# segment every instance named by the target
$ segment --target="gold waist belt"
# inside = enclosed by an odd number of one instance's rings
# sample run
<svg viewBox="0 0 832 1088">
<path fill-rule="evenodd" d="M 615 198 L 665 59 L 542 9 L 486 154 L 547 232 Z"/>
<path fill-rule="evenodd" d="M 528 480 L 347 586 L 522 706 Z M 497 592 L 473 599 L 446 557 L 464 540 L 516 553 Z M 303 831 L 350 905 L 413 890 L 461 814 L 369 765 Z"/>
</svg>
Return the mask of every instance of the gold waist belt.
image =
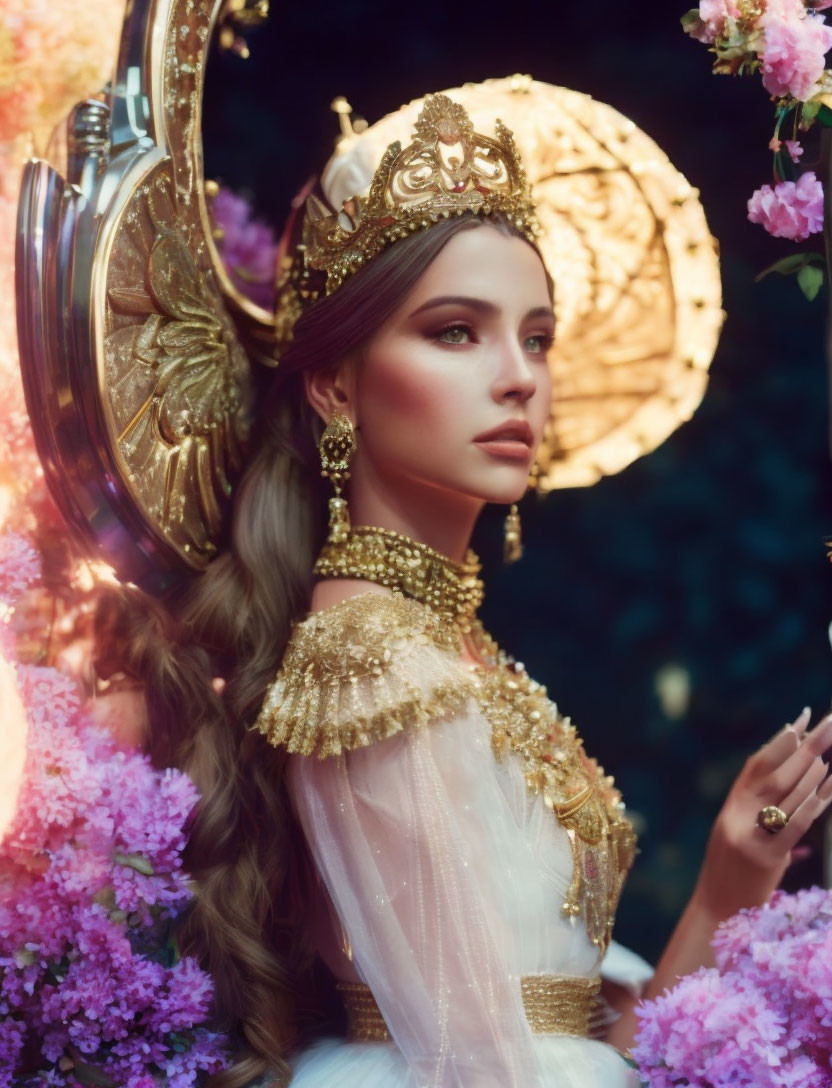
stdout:
<svg viewBox="0 0 832 1088">
<path fill-rule="evenodd" d="M 599 997 L 601 985 L 600 979 L 552 975 L 530 975 L 521 978 L 521 992 L 527 1019 L 532 1032 L 539 1034 L 563 1034 L 597 1038 L 602 1038 L 605 1032 L 604 1004 Z M 336 986 L 342 996 L 347 1018 L 347 1037 L 353 1041 L 385 1041 L 391 1038 L 388 1028 L 370 988 L 366 984 L 340 981 Z"/>
</svg>

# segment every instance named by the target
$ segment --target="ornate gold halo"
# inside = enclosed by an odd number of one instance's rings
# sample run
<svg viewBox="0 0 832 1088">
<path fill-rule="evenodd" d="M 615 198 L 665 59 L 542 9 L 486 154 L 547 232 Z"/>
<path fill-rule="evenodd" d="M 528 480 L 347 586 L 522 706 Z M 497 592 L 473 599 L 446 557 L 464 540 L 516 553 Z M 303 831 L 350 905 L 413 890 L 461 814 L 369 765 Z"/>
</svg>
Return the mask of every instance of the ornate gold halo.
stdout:
<svg viewBox="0 0 832 1088">
<path fill-rule="evenodd" d="M 709 231 L 698 194 L 652 140 L 620 112 L 586 95 L 517 75 L 442 91 L 465 108 L 477 132 L 490 132 L 497 117 L 513 132 L 531 188 L 542 231 L 539 247 L 556 284 L 557 336 L 550 360 L 554 381 L 552 413 L 539 457 L 538 490 L 591 485 L 602 476 L 613 474 L 654 449 L 694 412 L 702 398 L 723 318 L 717 246 Z M 425 99 L 417 99 L 343 142 L 340 150 L 353 150 L 359 141 L 361 158 L 379 163 L 387 147 L 397 140 L 406 143 Z"/>
</svg>

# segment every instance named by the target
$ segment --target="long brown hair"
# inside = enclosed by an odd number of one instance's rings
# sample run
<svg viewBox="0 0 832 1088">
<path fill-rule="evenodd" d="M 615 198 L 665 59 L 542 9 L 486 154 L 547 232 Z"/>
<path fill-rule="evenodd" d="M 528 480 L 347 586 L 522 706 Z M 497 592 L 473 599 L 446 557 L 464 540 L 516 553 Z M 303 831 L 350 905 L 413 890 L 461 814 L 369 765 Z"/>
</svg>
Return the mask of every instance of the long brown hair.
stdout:
<svg viewBox="0 0 832 1088">
<path fill-rule="evenodd" d="M 195 901 L 179 927 L 178 942 L 181 953 L 195 955 L 214 978 L 216 1028 L 232 1032 L 240 1043 L 235 1065 L 210 1080 L 211 1088 L 235 1088 L 269 1072 L 275 1084 L 287 1084 L 291 1073 L 285 1056 L 314 1033 L 314 1004 L 321 999 L 313 984 L 314 953 L 304 936 L 304 905 L 315 892 L 314 872 L 282 784 L 286 757 L 250 728 L 284 652 L 292 625 L 309 607 L 313 562 L 323 541 L 326 499 L 316 448 L 321 426 L 304 396 L 303 375 L 334 366 L 361 346 L 393 312 L 451 237 L 484 221 L 467 215 L 445 220 L 388 248 L 333 294 L 311 305 L 296 325 L 294 341 L 280 364 L 256 425 L 248 466 L 236 489 L 227 547 L 187 590 L 163 604 L 127 589 L 102 595 L 97 614 L 97 661 L 103 675 L 118 668 L 143 680 L 149 723 L 147 747 L 157 766 L 177 765 L 192 776 L 202 795 L 191 830 L 186 862 L 195 882 Z M 518 234 L 504 218 L 494 215 L 487 221 L 506 235 Z"/>
</svg>

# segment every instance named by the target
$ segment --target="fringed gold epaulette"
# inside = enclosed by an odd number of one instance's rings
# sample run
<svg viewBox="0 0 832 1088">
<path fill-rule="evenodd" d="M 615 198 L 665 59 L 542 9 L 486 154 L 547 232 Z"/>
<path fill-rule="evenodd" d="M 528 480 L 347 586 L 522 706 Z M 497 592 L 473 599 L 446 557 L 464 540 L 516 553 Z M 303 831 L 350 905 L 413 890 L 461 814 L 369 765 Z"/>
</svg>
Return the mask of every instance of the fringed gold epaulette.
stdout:
<svg viewBox="0 0 832 1088">
<path fill-rule="evenodd" d="M 398 596 L 370 592 L 351 598 L 307 618 L 295 626 L 277 676 L 270 688 L 255 725 L 274 746 L 284 746 L 290 752 L 324 758 L 374 743 L 400 732 L 458 712 L 474 694 L 477 687 L 459 658 L 460 646 L 458 632 L 423 604 Z"/>
</svg>

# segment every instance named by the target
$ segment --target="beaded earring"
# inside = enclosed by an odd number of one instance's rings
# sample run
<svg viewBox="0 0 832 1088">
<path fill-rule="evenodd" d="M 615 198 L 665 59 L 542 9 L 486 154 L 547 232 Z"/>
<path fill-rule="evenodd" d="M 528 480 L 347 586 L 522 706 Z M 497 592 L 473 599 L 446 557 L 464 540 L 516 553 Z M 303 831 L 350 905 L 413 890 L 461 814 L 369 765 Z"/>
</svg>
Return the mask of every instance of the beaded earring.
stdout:
<svg viewBox="0 0 832 1088">
<path fill-rule="evenodd" d="M 520 559 L 523 553 L 520 516 L 517 504 L 512 504 L 504 522 L 504 537 L 503 558 L 505 563 L 512 563 Z"/>
<path fill-rule="evenodd" d="M 356 449 L 355 429 L 350 419 L 341 412 L 336 410 L 324 429 L 319 442 L 322 475 L 331 481 L 336 494 L 329 499 L 329 529 L 328 540 L 332 543 L 343 543 L 347 538 L 350 528 L 348 508 L 346 499 L 342 497 L 342 488 L 349 476 L 349 461 Z"/>
<path fill-rule="evenodd" d="M 512 504 L 504 522 L 504 540 L 503 557 L 505 563 L 512 563 L 520 559 L 523 554 L 522 531 L 520 516 L 517 504 Z M 531 468 L 529 476 L 529 486 L 536 491 L 538 486 L 538 480 L 541 474 L 541 468 L 536 459 Z"/>
</svg>

